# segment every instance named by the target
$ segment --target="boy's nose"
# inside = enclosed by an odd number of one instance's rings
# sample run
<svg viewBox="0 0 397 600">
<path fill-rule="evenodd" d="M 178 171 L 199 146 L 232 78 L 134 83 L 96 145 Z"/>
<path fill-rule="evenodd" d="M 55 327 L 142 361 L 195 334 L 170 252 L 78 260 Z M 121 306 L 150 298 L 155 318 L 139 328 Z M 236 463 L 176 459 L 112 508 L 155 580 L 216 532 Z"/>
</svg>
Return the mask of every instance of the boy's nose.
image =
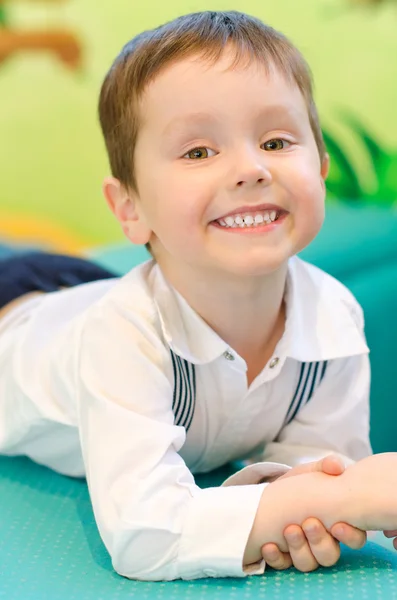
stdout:
<svg viewBox="0 0 397 600">
<path fill-rule="evenodd" d="M 252 177 L 248 176 L 243 179 L 237 181 L 237 187 L 240 187 L 252 184 L 256 184 L 260 185 L 261 184 L 265 184 L 269 182 L 269 178 L 254 176 Z"/>
<path fill-rule="evenodd" d="M 272 176 L 271 173 L 265 164 L 261 157 L 249 155 L 251 156 L 241 156 L 234 173 L 234 182 L 236 187 L 264 186 L 269 184 L 272 180 Z"/>
</svg>

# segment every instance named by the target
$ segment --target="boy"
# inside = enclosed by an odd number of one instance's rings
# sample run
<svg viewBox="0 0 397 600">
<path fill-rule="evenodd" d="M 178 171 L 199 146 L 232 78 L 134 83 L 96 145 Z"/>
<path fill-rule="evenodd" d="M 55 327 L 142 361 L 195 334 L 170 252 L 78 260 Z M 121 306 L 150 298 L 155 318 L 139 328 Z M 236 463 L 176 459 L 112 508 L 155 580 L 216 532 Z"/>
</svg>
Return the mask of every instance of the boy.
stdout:
<svg viewBox="0 0 397 600">
<path fill-rule="evenodd" d="M 328 165 L 312 95 L 309 71 L 301 55 L 283 36 L 254 18 L 238 13 L 206 12 L 182 17 L 129 42 L 111 68 L 101 90 L 100 117 L 113 175 L 104 182 L 105 198 L 132 243 L 148 244 L 155 259 L 137 268 L 120 280 L 99 281 L 48 294 L 36 294 L 5 308 L 0 324 L 0 451 L 10 455 L 23 454 L 62 473 L 87 478 L 97 523 L 116 570 L 127 577 L 154 580 L 263 573 L 262 555 L 270 565 L 283 569 L 292 562 L 303 571 L 336 561 L 338 553 L 337 537 L 357 548 L 364 542 L 363 528 L 395 529 L 397 512 L 387 505 L 378 506 L 377 519 L 371 519 L 374 497 L 362 477 L 375 468 L 378 476 L 395 468 L 395 456 L 371 457 L 344 470 L 336 458 L 320 459 L 333 451 L 352 461 L 369 456 L 368 419 L 369 369 L 361 309 L 346 289 L 330 277 L 294 257 L 318 232 L 323 221 L 325 185 Z M 209 471 L 229 461 L 260 455 L 266 463 L 240 473 L 224 487 L 199 490 L 191 473 Z M 379 480 L 380 494 L 395 483 L 392 476 Z M 353 511 L 349 502 L 360 502 L 360 515 Z M 287 469 L 311 460 L 315 463 Z"/>
</svg>

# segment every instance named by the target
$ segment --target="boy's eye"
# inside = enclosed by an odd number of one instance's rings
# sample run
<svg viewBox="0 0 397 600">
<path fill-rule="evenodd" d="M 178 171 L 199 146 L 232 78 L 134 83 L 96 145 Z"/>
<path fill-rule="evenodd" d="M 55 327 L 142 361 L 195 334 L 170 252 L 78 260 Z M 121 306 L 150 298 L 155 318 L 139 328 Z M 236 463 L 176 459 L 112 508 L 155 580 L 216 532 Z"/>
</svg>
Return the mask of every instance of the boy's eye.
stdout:
<svg viewBox="0 0 397 600">
<path fill-rule="evenodd" d="M 276 151 L 284 149 L 290 145 L 290 142 L 287 141 L 283 139 L 277 138 L 270 140 L 262 144 L 263 148 L 267 151 Z"/>
<path fill-rule="evenodd" d="M 215 152 L 205 147 L 198 147 L 191 150 L 187 153 L 185 154 L 183 158 L 187 158 L 189 159 L 198 160 L 205 159 L 215 154 Z"/>
</svg>

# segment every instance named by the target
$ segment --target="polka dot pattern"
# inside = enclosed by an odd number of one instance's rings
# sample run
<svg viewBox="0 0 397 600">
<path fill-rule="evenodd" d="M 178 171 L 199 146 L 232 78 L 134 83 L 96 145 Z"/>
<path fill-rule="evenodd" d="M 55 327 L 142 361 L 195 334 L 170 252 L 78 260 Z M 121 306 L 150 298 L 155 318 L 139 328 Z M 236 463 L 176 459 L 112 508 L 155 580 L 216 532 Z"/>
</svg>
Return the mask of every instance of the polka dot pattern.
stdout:
<svg viewBox="0 0 397 600">
<path fill-rule="evenodd" d="M 265 575 L 239 579 L 209 579 L 161 583 L 131 581 L 118 576 L 112 569 L 111 562 L 97 531 L 85 481 L 62 477 L 25 459 L 12 459 L 0 457 L 0 597 L 9 600 L 134 600 L 258 600 L 262 599 L 283 600 L 339 600 L 358 598 L 362 600 L 397 600 L 397 553 L 370 542 L 360 551 L 343 550 L 341 559 L 336 567 L 306 574 L 291 570 L 281 573 L 269 570 Z M 205 486 L 219 483 L 226 473 L 218 472 L 213 475 L 198 478 L 199 485 Z"/>
</svg>

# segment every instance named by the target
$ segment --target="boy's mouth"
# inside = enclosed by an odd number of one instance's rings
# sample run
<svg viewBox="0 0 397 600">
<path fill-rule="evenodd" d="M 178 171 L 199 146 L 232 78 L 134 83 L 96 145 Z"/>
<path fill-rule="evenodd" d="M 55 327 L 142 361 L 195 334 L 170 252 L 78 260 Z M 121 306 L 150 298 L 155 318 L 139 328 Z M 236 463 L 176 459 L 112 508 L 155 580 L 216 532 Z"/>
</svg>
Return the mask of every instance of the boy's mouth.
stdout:
<svg viewBox="0 0 397 600">
<path fill-rule="evenodd" d="M 243 212 L 231 215 L 215 220 L 214 223 L 224 228 L 253 228 L 271 224 L 278 220 L 282 216 L 287 214 L 287 212 L 283 210 L 269 210 L 259 210 L 247 212 Z"/>
</svg>

